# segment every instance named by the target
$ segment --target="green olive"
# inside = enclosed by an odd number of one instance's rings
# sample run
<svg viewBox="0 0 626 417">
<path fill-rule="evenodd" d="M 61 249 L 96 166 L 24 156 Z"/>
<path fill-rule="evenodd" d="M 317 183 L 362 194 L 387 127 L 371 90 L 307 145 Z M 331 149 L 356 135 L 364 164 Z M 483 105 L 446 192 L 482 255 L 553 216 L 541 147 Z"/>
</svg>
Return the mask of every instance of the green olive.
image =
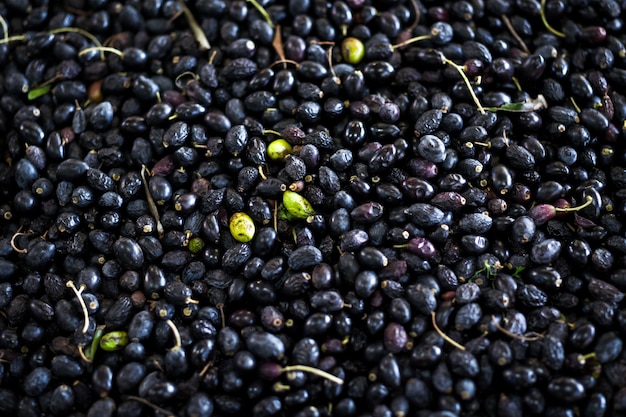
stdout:
<svg viewBox="0 0 626 417">
<path fill-rule="evenodd" d="M 341 46 L 341 50 L 344 61 L 350 64 L 358 64 L 363 58 L 365 54 L 365 48 L 363 42 L 357 38 L 353 37 L 348 37 L 343 40 Z"/>
<path fill-rule="evenodd" d="M 303 197 L 299 194 L 291 191 L 285 191 L 283 194 L 283 205 L 286 210 L 294 217 L 298 219 L 305 219 L 310 216 L 316 214 L 310 202 Z"/>
<path fill-rule="evenodd" d="M 204 246 L 204 243 L 201 238 L 197 237 L 193 237 L 189 242 L 189 243 L 188 247 L 190 252 L 196 254 L 202 250 Z"/>
<path fill-rule="evenodd" d="M 100 348 L 106 351 L 115 351 L 123 349 L 129 342 L 129 338 L 127 332 L 123 331 L 113 331 L 104 335 L 100 341 Z"/>
<path fill-rule="evenodd" d="M 254 222 L 250 216 L 242 212 L 238 212 L 233 215 L 230 219 L 229 225 L 230 231 L 233 237 L 238 241 L 244 243 L 248 242 L 252 240 L 255 234 L 255 226 Z"/>
<path fill-rule="evenodd" d="M 278 139 L 271 142 L 267 147 L 267 154 L 270 159 L 276 161 L 283 161 L 286 157 L 288 155 L 292 152 L 292 146 L 284 139 Z"/>
</svg>

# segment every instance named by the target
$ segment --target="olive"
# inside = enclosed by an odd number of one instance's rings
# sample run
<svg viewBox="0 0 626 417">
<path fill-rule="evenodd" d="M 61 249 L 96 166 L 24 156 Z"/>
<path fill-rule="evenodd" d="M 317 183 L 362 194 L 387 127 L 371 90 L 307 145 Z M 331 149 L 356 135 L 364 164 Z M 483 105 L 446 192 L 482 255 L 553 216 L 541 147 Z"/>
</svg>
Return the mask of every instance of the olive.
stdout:
<svg viewBox="0 0 626 417">
<path fill-rule="evenodd" d="M 242 242 L 250 242 L 254 238 L 255 232 L 255 226 L 253 220 L 247 214 L 240 212 L 241 213 L 236 213 L 230 218 L 229 225 L 230 231 L 232 235 L 237 241 Z"/>
</svg>

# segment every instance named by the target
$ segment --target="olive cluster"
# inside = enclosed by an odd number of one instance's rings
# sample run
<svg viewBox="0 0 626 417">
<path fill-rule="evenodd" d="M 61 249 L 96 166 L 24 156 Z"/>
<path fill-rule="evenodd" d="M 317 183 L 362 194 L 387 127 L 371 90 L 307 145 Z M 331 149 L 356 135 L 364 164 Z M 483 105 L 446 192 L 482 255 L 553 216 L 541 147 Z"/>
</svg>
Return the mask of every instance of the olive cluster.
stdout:
<svg viewBox="0 0 626 417">
<path fill-rule="evenodd" d="M 140 0 L 6 0 L 0 8 L 0 416 L 127 417 L 225 417 L 229 416 L 360 417 L 602 417 L 626 414 L 626 309 L 623 292 L 626 288 L 626 68 L 625 3 L 615 0 Z"/>
</svg>

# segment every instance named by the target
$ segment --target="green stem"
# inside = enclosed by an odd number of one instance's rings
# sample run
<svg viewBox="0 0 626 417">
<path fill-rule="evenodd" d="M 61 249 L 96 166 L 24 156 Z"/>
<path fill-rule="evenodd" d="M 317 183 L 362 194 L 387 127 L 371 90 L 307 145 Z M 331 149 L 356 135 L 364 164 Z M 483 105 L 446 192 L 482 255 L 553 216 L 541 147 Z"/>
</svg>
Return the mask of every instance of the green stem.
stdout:
<svg viewBox="0 0 626 417">
<path fill-rule="evenodd" d="M 323 371 L 319 369 L 304 365 L 289 365 L 291 366 L 286 366 L 280 369 L 284 372 L 297 371 L 307 372 L 321 377 L 322 377 L 331 381 L 337 384 L 342 385 L 344 381 L 342 379 L 335 376 L 327 372 Z"/>
<path fill-rule="evenodd" d="M 199 45 L 201 51 L 209 50 L 211 47 L 209 42 L 203 30 L 188 7 L 186 5 L 183 0 L 179 0 L 179 3 L 181 6 L 186 19 L 193 33 L 195 38 Z"/>
<path fill-rule="evenodd" d="M 6 43 L 6 39 L 8 39 L 8 26 L 6 22 L 6 21 L 2 15 L 0 15 L 0 25 L 2 26 L 3 34 L 3 39 Z"/>
<path fill-rule="evenodd" d="M 86 48 L 82 50 L 77 55 L 82 56 L 90 52 L 95 51 L 100 51 L 101 53 L 106 52 L 114 53 L 115 54 L 122 58 L 124 57 L 124 53 L 119 50 L 115 48 L 102 46 L 95 46 L 97 47 L 92 47 Z"/>
<path fill-rule="evenodd" d="M 417 42 L 424 40 L 428 40 L 431 39 L 431 35 L 423 35 L 417 37 L 411 38 L 398 44 L 394 45 L 391 46 L 392 50 L 394 50 L 408 45 Z"/>
<path fill-rule="evenodd" d="M 270 27 L 274 28 L 274 23 L 273 23 L 269 14 L 262 5 L 255 0 L 245 0 L 250 3 L 251 3 L 264 18 L 266 21 L 270 26 Z"/>
<path fill-rule="evenodd" d="M 103 47 L 100 41 L 92 34 L 82 29 L 73 27 L 68 27 L 66 28 L 59 28 L 51 30 L 49 33 L 53 34 L 66 33 L 78 33 L 82 35 L 90 40 L 98 47 Z M 101 51 L 101 60 L 104 60 L 104 53 L 105 52 Z"/>
<path fill-rule="evenodd" d="M 545 15 L 545 6 L 546 0 L 541 0 L 540 15 L 542 21 L 547 30 L 551 33 L 558 37 L 564 38 L 566 35 L 563 33 L 553 28 L 548 22 Z"/>
<path fill-rule="evenodd" d="M 470 94 L 478 109 L 481 114 L 485 114 L 485 110 L 475 93 L 470 82 L 465 73 L 463 67 L 455 63 L 451 60 L 442 55 L 443 57 L 442 59 L 443 63 L 453 66 L 461 76 L 468 89 Z"/>
<path fill-rule="evenodd" d="M 432 310 L 431 315 L 432 323 L 434 328 L 439 335 L 446 341 L 454 346 L 458 349 L 464 351 L 466 350 L 464 346 L 455 341 L 443 332 L 439 327 L 436 322 L 436 313 Z"/>
</svg>

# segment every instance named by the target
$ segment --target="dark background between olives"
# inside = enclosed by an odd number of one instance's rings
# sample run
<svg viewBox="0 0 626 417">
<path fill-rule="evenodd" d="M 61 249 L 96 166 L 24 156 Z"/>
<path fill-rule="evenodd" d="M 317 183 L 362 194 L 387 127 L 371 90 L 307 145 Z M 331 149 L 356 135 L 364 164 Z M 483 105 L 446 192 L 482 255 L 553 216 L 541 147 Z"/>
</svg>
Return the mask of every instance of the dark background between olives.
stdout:
<svg viewBox="0 0 626 417">
<path fill-rule="evenodd" d="M 151 416 L 356 417 L 600 417 L 626 414 L 626 311 L 623 301 L 626 286 L 626 160 L 624 131 L 626 116 L 626 1 L 613 0 L 257 0 L 196 0 L 185 4 L 211 45 L 204 51 L 179 0 L 5 0 L 0 7 L 7 28 L 0 43 L 0 416 L 128 417 Z M 256 229 L 250 242 L 235 241 L 228 228 L 231 215 L 242 212 L 250 216 Z M 316 213 L 299 218 L 281 205 L 285 189 L 296 192 Z M 267 146 L 278 138 L 286 140 L 284 161 L 268 158 Z M 96 334 L 107 334 L 107 342 L 85 356 Z M 88 322 L 72 285 L 82 289 Z M 92 36 L 109 49 L 95 51 Z"/>
</svg>

